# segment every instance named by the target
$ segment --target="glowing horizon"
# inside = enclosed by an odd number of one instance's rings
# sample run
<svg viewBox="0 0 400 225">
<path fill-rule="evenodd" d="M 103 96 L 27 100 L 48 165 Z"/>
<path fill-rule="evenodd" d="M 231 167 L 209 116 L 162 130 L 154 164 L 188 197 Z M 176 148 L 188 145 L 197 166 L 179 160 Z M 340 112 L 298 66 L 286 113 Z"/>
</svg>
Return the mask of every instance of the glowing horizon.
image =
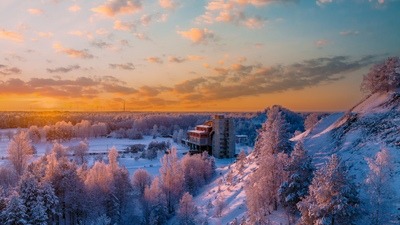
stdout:
<svg viewBox="0 0 400 225">
<path fill-rule="evenodd" d="M 3 0 L 0 5 L 3 9 L 0 19 L 0 46 L 2 50 L 0 61 L 0 111 L 121 111 L 124 103 L 126 111 L 209 112 L 260 111 L 269 106 L 278 104 L 296 111 L 344 111 L 362 99 L 359 87 L 363 75 L 367 73 L 370 66 L 391 55 L 400 55 L 400 31 L 396 28 L 400 6 L 400 1 L 355 1 L 247 0 L 218 0 L 196 1 L 168 0 L 115 0 L 75 1 L 55 0 L 29 1 Z"/>
</svg>

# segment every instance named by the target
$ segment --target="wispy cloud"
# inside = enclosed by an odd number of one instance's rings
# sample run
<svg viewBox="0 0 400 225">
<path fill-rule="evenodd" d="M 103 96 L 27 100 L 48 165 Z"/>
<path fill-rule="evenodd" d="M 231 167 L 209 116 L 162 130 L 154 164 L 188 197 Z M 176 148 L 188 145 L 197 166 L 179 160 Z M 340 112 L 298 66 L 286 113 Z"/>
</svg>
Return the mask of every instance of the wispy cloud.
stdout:
<svg viewBox="0 0 400 225">
<path fill-rule="evenodd" d="M 172 0 L 159 0 L 159 3 L 162 8 L 169 9 L 174 9 L 179 5 L 176 1 Z"/>
<path fill-rule="evenodd" d="M 131 70 L 135 70 L 135 67 L 133 63 L 127 63 L 123 64 L 109 64 L 109 67 L 113 69 Z"/>
<path fill-rule="evenodd" d="M 326 39 L 321 39 L 314 42 L 314 43 L 316 47 L 321 48 L 327 46 L 330 42 Z"/>
<path fill-rule="evenodd" d="M 41 9 L 33 8 L 29 8 L 31 9 L 27 9 L 27 12 L 32 15 L 40 15 L 44 14 L 44 11 Z"/>
<path fill-rule="evenodd" d="M 92 11 L 109 17 L 113 17 L 117 15 L 118 14 L 131 14 L 136 12 L 142 9 L 142 4 L 140 0 L 108 0 L 107 2 L 94 8 L 92 8 Z"/>
<path fill-rule="evenodd" d="M 346 73 L 357 70 L 369 65 L 377 60 L 377 56 L 368 56 L 354 60 L 346 56 L 338 56 L 334 57 L 329 57 L 312 59 L 288 65 L 279 65 L 267 67 L 259 64 L 251 65 L 245 65 L 237 62 L 226 67 L 208 67 L 217 75 L 190 79 L 175 85 L 173 91 L 179 94 L 183 100 L 192 101 L 205 99 L 210 100 L 216 100 L 227 99 L 245 96 L 251 96 L 278 92 L 290 90 L 297 90 L 318 85 L 334 82 L 338 80 L 343 79 Z"/>
<path fill-rule="evenodd" d="M 42 38 L 50 38 L 54 36 L 55 35 L 51 32 L 37 32 L 37 35 Z"/>
<path fill-rule="evenodd" d="M 10 31 L 4 29 L 0 29 L 0 38 L 16 42 L 23 42 L 24 40 L 24 38 L 22 34 L 18 32 Z"/>
<path fill-rule="evenodd" d="M 115 20 L 117 21 L 114 21 L 113 29 L 117 30 L 126 31 L 133 31 L 135 28 L 135 23 L 129 22 L 123 22 L 119 20 Z"/>
<path fill-rule="evenodd" d="M 79 5 L 75 4 L 71 6 L 67 9 L 72 12 L 77 12 L 81 10 L 81 7 Z"/>
<path fill-rule="evenodd" d="M 149 57 L 145 59 L 147 60 L 146 61 L 150 63 L 155 63 L 162 64 L 163 62 L 163 60 L 161 58 L 157 57 Z"/>
<path fill-rule="evenodd" d="M 339 32 L 340 35 L 345 36 L 351 36 L 358 35 L 359 33 L 359 31 L 355 30 L 345 30 L 347 31 L 343 31 Z"/>
<path fill-rule="evenodd" d="M 178 35 L 179 34 L 183 37 L 190 40 L 191 41 L 196 44 L 206 44 L 211 41 L 215 41 L 215 37 L 214 33 L 206 28 L 200 29 L 202 28 L 192 28 L 186 31 L 178 31 Z"/>
<path fill-rule="evenodd" d="M 260 7 L 266 5 L 270 3 L 281 3 L 298 2 L 295 0 L 237 0 L 211 0 L 205 7 L 205 13 L 195 20 L 199 23 L 204 23 L 211 24 L 217 22 L 231 23 L 233 24 L 247 27 L 251 29 L 258 29 L 263 27 L 267 21 L 266 19 L 258 15 L 249 15 L 246 11 L 247 6 L 256 7 Z"/>
<path fill-rule="evenodd" d="M 81 68 L 79 65 L 70 65 L 66 67 L 58 67 L 53 69 L 49 68 L 48 68 L 45 70 L 49 73 L 67 73 L 72 71 L 77 70 Z"/>
<path fill-rule="evenodd" d="M 63 46 L 59 43 L 55 43 L 54 45 L 53 43 L 53 49 L 54 49 L 58 52 L 68 55 L 70 57 L 74 58 L 91 59 L 95 57 L 90 53 L 88 49 L 79 50 L 71 48 L 67 48 Z"/>
<path fill-rule="evenodd" d="M 103 93 L 116 94 L 133 94 L 138 93 L 136 89 L 125 85 L 124 82 L 114 77 L 109 76 L 107 77 L 99 77 L 95 78 L 83 77 L 79 77 L 75 79 L 66 79 L 44 78 L 32 78 L 28 81 L 13 78 L 5 81 L 0 81 L 0 94 L 6 94 L 10 93 L 23 95 L 24 94 L 37 94 L 42 96 L 55 97 L 61 97 L 80 98 L 84 97 L 89 98 L 94 98 Z"/>
<path fill-rule="evenodd" d="M 19 74 L 21 73 L 21 69 L 20 69 L 16 67 L 9 66 L 0 64 L 0 74 L 3 75 L 10 75 Z"/>
</svg>

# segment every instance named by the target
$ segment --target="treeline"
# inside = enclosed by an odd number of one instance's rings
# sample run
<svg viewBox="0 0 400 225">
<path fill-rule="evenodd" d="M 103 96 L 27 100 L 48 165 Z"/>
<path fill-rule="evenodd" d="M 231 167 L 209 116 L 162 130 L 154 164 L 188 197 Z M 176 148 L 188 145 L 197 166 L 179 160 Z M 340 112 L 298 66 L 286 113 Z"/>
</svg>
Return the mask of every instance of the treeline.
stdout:
<svg viewBox="0 0 400 225">
<path fill-rule="evenodd" d="M 195 210 L 192 196 L 212 178 L 215 169 L 214 160 L 208 154 L 196 155 L 185 155 L 182 159 L 178 158 L 175 148 L 168 151 L 161 160 L 160 176 L 153 177 L 145 170 L 139 169 L 130 178 L 127 169 L 118 165 L 118 152 L 114 147 L 109 150 L 108 159 L 95 161 L 93 166 L 89 166 L 86 160 L 76 157 L 68 157 L 66 147 L 56 143 L 48 154 L 30 163 L 32 154 L 30 141 L 27 133 L 22 131 L 16 134 L 11 141 L 8 150 L 8 155 L 10 166 L 0 166 L 0 224 L 16 224 L 133 224 L 165 224 L 167 220 L 175 215 L 187 224 L 195 224 L 195 219 L 190 210 Z M 86 147 L 77 145 L 77 149 Z"/>
<path fill-rule="evenodd" d="M 33 141 L 36 142 L 43 140 L 48 141 L 58 140 L 59 141 L 67 141 L 74 138 L 79 138 L 102 137 L 106 136 L 118 138 L 141 139 L 145 135 L 173 137 L 176 140 L 185 136 L 188 129 L 192 129 L 197 125 L 202 124 L 210 119 L 213 114 L 209 113 L 139 113 L 117 112 L 109 113 L 73 112 L 0 112 L 0 129 L 19 128 L 28 128 Z M 228 113 L 227 116 L 234 118 L 236 129 L 236 134 L 248 134 L 251 146 L 253 144 L 257 134 L 257 129 L 261 127 L 260 117 L 261 113 Z M 5 130 L 0 133 L 0 138 L 12 139 L 13 134 L 12 130 Z"/>
</svg>

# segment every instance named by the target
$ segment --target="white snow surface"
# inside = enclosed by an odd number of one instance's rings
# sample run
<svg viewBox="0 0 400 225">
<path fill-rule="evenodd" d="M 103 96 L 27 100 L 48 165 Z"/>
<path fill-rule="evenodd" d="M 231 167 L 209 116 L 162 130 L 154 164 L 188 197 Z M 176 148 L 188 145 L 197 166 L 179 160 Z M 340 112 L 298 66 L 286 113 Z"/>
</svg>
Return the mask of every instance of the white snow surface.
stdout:
<svg viewBox="0 0 400 225">
<path fill-rule="evenodd" d="M 350 169 L 350 174 L 354 175 L 357 183 L 363 184 L 369 169 L 365 158 L 373 158 L 377 152 L 384 148 L 388 150 L 394 163 L 394 173 L 392 185 L 397 193 L 394 202 L 396 206 L 393 210 L 397 210 L 400 206 L 400 189 L 395 187 L 400 187 L 400 100 L 398 92 L 390 92 L 373 94 L 362 101 L 346 113 L 335 113 L 322 119 L 316 125 L 313 129 L 304 132 L 291 139 L 296 142 L 302 140 L 306 149 L 313 158 L 313 163 L 318 167 L 325 163 L 332 154 L 338 154 Z M 361 190 L 360 197 L 365 197 L 365 193 Z"/>
</svg>

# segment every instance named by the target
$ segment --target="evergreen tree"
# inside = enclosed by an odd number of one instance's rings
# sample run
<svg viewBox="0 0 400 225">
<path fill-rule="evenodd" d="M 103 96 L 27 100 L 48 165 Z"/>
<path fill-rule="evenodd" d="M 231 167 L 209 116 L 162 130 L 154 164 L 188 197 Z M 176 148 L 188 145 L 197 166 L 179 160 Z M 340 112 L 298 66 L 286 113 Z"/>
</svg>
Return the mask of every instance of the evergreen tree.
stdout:
<svg viewBox="0 0 400 225">
<path fill-rule="evenodd" d="M 26 208 L 23 203 L 23 202 L 20 198 L 17 193 L 14 193 L 10 198 L 10 200 L 7 206 L 4 211 L 3 211 L 1 216 L 4 223 L 4 225 L 28 225 L 26 212 Z"/>
<path fill-rule="evenodd" d="M 42 194 L 42 191 L 39 185 L 39 183 L 34 176 L 27 172 L 22 178 L 19 185 L 18 189 L 21 200 L 25 207 L 26 207 L 27 221 L 30 224 L 35 224 L 42 225 L 47 224 L 48 217 Z"/>
<path fill-rule="evenodd" d="M 352 224 L 359 211 L 359 202 L 358 193 L 355 184 L 352 182 L 353 178 L 348 175 L 348 168 L 340 160 L 338 156 L 333 155 L 325 165 L 316 171 L 315 175 L 309 188 L 309 195 L 304 198 L 297 206 L 301 213 L 300 224 Z"/>
<path fill-rule="evenodd" d="M 255 150 L 256 155 L 264 155 L 268 153 L 271 154 L 276 154 L 280 152 L 290 153 L 292 147 L 289 140 L 290 136 L 288 129 L 288 125 L 283 116 L 281 111 L 279 107 L 273 107 L 268 111 L 267 116 L 267 121 L 263 124 L 256 141 L 255 147 L 254 152 Z"/>
<path fill-rule="evenodd" d="M 298 142 L 295 146 L 288 161 L 288 165 L 284 168 L 289 173 L 287 181 L 283 182 L 279 189 L 279 193 L 280 201 L 289 213 L 290 215 L 294 215 L 297 211 L 297 207 L 296 204 L 304 197 L 308 194 L 308 189 L 313 177 L 313 173 L 314 169 L 311 162 L 311 157 L 309 157 L 304 149 L 302 142 Z"/>
</svg>

